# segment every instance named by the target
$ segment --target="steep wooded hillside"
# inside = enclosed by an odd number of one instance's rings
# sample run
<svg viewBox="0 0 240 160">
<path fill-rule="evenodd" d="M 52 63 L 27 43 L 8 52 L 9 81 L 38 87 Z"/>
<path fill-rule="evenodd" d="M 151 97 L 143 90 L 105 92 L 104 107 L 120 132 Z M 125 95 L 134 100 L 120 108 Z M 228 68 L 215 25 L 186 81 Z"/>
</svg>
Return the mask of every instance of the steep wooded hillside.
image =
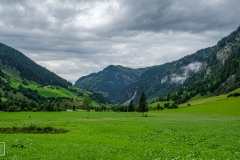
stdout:
<svg viewBox="0 0 240 160">
<path fill-rule="evenodd" d="M 10 67 L 18 71 L 19 72 L 21 77 L 26 79 L 31 80 L 43 85 L 58 85 L 62 87 L 67 88 L 71 83 L 64 79 L 56 75 L 56 74 L 37 64 L 33 61 L 17 50 L 4 44 L 0 43 L 0 63 L 1 63 L 6 66 Z"/>
<path fill-rule="evenodd" d="M 149 68 L 145 68 L 133 69 L 129 68 L 118 65 L 119 66 L 110 65 L 101 71 L 97 73 L 93 73 L 87 76 L 82 77 L 78 79 L 74 85 L 80 88 L 96 92 L 101 93 L 110 100 L 114 101 L 116 94 L 120 91 L 126 86 L 133 83 L 141 74 L 145 72 Z"/>
<path fill-rule="evenodd" d="M 133 96 L 137 92 L 136 98 L 137 100 L 142 91 L 146 93 L 147 97 L 151 98 L 156 97 L 161 97 L 176 92 L 180 90 L 179 94 L 172 99 L 174 100 L 178 100 L 178 103 L 181 103 L 187 99 L 199 93 L 205 94 L 209 92 L 216 94 L 220 94 L 226 92 L 228 92 L 239 87 L 240 73 L 240 26 L 238 29 L 233 32 L 228 36 L 219 41 L 215 46 L 200 50 L 193 54 L 182 58 L 179 60 L 150 68 L 149 70 L 144 73 L 133 83 L 125 87 L 117 96 L 116 101 L 120 103 L 124 103 Z"/>
<path fill-rule="evenodd" d="M 92 101 L 92 105 L 96 107 L 102 104 L 109 103 L 107 99 L 100 94 L 88 92 L 73 86 L 71 86 L 71 83 L 64 79 L 51 72 L 37 64 L 27 57 L 20 52 L 12 48 L 0 43 L 0 111 L 61 111 L 69 109 L 84 109 L 82 104 L 84 97 L 91 97 Z"/>
</svg>

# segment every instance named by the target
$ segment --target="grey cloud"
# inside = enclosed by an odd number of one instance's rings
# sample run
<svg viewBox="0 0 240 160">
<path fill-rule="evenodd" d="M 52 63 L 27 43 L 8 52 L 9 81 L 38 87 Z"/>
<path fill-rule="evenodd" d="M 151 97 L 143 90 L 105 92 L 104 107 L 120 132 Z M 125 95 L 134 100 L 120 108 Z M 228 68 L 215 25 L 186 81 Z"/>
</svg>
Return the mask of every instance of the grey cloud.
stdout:
<svg viewBox="0 0 240 160">
<path fill-rule="evenodd" d="M 198 1 L 186 0 L 176 1 L 178 0 L 106 0 L 102 1 L 96 0 L 75 0 L 67 1 L 63 0 L 43 1 L 38 0 L 34 1 L 28 0 L 23 1 L 3 0 L 0 3 L 0 42 L 7 44 L 21 51 L 33 60 L 69 80 L 73 82 L 81 76 L 98 71 L 111 64 L 118 64 L 129 67 L 135 68 L 161 64 L 167 62 L 178 59 L 188 54 L 193 53 L 199 49 L 216 44 L 219 39 L 227 35 L 239 25 L 240 3 L 238 0 L 231 0 L 227 1 L 221 0 L 212 1 L 202 0 Z"/>
<path fill-rule="evenodd" d="M 223 30 L 227 29 L 231 29 L 239 24 L 238 15 L 240 15 L 240 9 L 239 11 L 240 3 L 238 0 L 222 1 L 195 1 L 183 0 L 179 1 L 173 0 L 161 0 L 143 1 L 127 0 L 122 3 L 121 6 L 125 12 L 114 20 L 111 27 L 106 32 L 110 30 L 111 36 L 116 36 L 119 32 L 134 31 L 145 31 L 160 32 L 168 30 L 188 32 L 196 33 L 211 30 L 219 29 Z"/>
<path fill-rule="evenodd" d="M 39 29 L 45 29 L 48 27 L 49 23 L 47 17 L 43 11 L 42 9 L 37 8 L 36 4 L 32 3 L 31 4 L 31 0 L 28 4 L 27 1 L 23 1 L 21 2 L 17 2 L 13 4 L 10 3 L 8 4 L 3 5 L 2 8 L 4 8 L 0 13 L 1 17 L 1 21 L 7 26 L 13 29 L 18 28 L 22 28 L 26 30 Z"/>
</svg>

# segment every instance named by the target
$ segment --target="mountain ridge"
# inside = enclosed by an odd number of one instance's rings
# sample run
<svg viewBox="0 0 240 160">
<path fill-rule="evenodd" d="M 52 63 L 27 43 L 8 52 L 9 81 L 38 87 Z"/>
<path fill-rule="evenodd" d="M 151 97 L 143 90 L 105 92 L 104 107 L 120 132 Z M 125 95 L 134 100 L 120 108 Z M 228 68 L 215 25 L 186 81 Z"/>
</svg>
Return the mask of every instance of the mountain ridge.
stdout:
<svg viewBox="0 0 240 160">
<path fill-rule="evenodd" d="M 134 83 L 126 87 L 118 94 L 117 99 L 121 104 L 126 101 L 134 95 L 137 90 L 136 102 L 141 92 L 145 92 L 148 98 L 161 97 L 169 95 L 168 97 L 178 101 L 176 102 L 180 103 L 184 102 L 191 97 L 199 93 L 204 94 L 210 92 L 216 94 L 221 94 L 232 90 L 240 87 L 239 81 L 240 51 L 240 27 L 239 27 L 228 36 L 223 38 L 217 42 L 217 45 L 200 50 L 193 54 L 184 57 L 176 61 L 171 62 L 155 67 L 151 68 L 140 76 Z M 174 92 L 178 92 L 178 98 L 171 96 Z M 183 88 L 184 93 L 178 91 Z M 179 94 L 185 94 L 183 96 Z"/>
<path fill-rule="evenodd" d="M 202 88 L 195 91 L 196 93 L 191 93 L 192 95 L 187 95 L 190 97 L 195 94 L 200 93 L 205 94 L 208 92 L 213 92 L 216 94 L 226 92 L 230 89 L 232 85 L 238 84 L 235 80 L 238 74 L 238 72 L 230 67 L 225 65 L 226 61 L 228 65 L 232 62 L 227 62 L 235 59 L 233 59 L 228 55 L 233 55 L 234 49 L 237 50 L 235 56 L 237 58 L 236 62 L 234 61 L 234 65 L 238 64 L 238 50 L 240 39 L 240 26 L 237 29 L 227 36 L 218 41 L 216 45 L 199 50 L 192 54 L 182 57 L 181 59 L 163 64 L 150 67 L 144 72 L 136 78 L 133 82 L 121 87 L 123 89 L 115 90 L 116 97 L 111 96 L 111 100 L 121 104 L 127 101 L 132 98 L 135 93 L 137 93 L 134 100 L 137 101 L 141 92 L 145 92 L 148 98 L 154 98 L 161 97 L 173 94 L 174 92 L 178 92 L 181 88 L 187 87 L 196 84 L 201 83 Z M 89 74 L 98 80 L 98 74 Z M 225 68 L 230 68 L 229 71 L 224 71 L 227 73 L 222 73 Z M 203 86 L 202 82 L 204 79 L 207 86 Z M 219 85 L 225 86 L 228 84 L 229 87 L 222 87 Z M 100 72 L 103 74 L 109 74 L 106 72 Z M 90 87 L 91 85 L 91 81 L 88 81 Z M 221 72 L 222 76 L 217 72 Z M 101 92 L 100 88 L 97 92 Z M 214 76 L 219 78 L 217 80 Z M 87 76 L 82 79 L 87 78 Z M 117 85 L 117 83 L 113 85 Z"/>
<path fill-rule="evenodd" d="M 25 78 L 29 80 L 32 80 L 40 84 L 46 85 L 50 85 L 54 84 L 66 88 L 70 85 L 71 86 L 72 84 L 66 80 L 52 72 L 51 72 L 45 68 L 39 65 L 23 54 L 17 50 L 13 48 L 2 43 L 0 43 L 0 62 L 4 65 L 8 66 L 20 72 L 22 78 Z"/>
<path fill-rule="evenodd" d="M 96 92 L 102 93 L 106 97 L 112 101 L 116 96 L 117 92 L 118 92 L 126 86 L 134 82 L 137 77 L 138 77 L 144 72 L 149 69 L 149 67 L 143 68 L 134 69 L 126 67 L 124 67 L 120 65 L 109 65 L 101 71 L 100 71 L 96 73 L 92 73 L 86 76 L 81 77 L 75 82 L 74 86 L 84 89 Z"/>
<path fill-rule="evenodd" d="M 95 93 L 88 92 L 73 86 L 71 83 L 52 72 L 41 66 L 36 63 L 22 53 L 15 49 L 11 47 L 4 44 L 0 43 L 0 111 L 64 111 L 68 109 L 78 109 L 83 108 L 82 102 L 85 96 L 91 97 L 94 107 L 100 106 L 102 104 L 109 103 L 106 99 L 99 94 Z"/>
</svg>

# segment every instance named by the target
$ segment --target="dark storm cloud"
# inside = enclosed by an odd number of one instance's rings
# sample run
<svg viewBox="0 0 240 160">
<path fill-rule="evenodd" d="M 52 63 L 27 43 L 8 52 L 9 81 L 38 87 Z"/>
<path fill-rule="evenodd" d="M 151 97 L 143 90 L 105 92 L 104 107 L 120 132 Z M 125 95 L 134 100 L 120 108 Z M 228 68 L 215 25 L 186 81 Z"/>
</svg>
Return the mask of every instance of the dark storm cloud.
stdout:
<svg viewBox="0 0 240 160">
<path fill-rule="evenodd" d="M 101 70 L 108 65 L 113 64 L 118 64 L 134 68 L 161 64 L 170 61 L 178 59 L 188 54 L 194 53 L 196 50 L 216 44 L 219 39 L 226 36 L 240 24 L 239 20 L 240 10 L 240 1 L 236 0 L 230 0 L 226 1 L 222 0 L 200 0 L 198 1 L 186 0 L 106 0 L 102 1 L 98 0 L 73 0 L 69 1 L 61 0 L 36 1 L 26 0 L 21 1 L 7 0 L 2 0 L 0 3 L 0 42 L 7 44 L 21 51 L 32 59 L 63 77 L 73 82 L 81 76 Z"/>
<path fill-rule="evenodd" d="M 112 24 L 110 32 L 114 35 L 119 34 L 119 31 L 146 31 L 159 32 L 171 30 L 173 31 L 188 32 L 196 33 L 203 32 L 211 30 L 221 30 L 232 29 L 238 25 L 239 21 L 236 16 L 240 14 L 239 6 L 240 8 L 240 2 L 237 0 L 223 1 L 219 0 L 207 1 L 204 0 L 200 1 L 180 0 L 182 1 L 172 0 L 159 0 L 145 1 L 127 0 L 122 2 L 121 6 L 125 12 L 120 14 Z"/>
</svg>

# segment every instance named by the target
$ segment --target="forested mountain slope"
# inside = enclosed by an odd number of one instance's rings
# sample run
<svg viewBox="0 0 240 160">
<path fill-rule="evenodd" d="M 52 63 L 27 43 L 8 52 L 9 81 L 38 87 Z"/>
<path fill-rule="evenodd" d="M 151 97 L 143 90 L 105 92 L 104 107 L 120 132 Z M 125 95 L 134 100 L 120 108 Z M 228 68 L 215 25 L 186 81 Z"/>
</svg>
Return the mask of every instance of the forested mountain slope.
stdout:
<svg viewBox="0 0 240 160">
<path fill-rule="evenodd" d="M 135 82 L 125 87 L 117 96 L 116 101 L 122 103 L 126 101 L 132 97 L 136 91 L 137 94 L 136 101 L 141 93 L 141 92 L 145 92 L 148 98 L 157 97 L 161 97 L 167 95 L 169 99 L 171 93 L 177 92 L 177 94 L 172 94 L 172 100 L 178 100 L 178 103 L 181 103 L 193 96 L 199 93 L 203 94 L 203 95 L 209 92 L 216 94 L 220 94 L 226 92 L 228 92 L 239 87 L 240 87 L 240 26 L 238 29 L 233 32 L 228 36 L 219 41 L 215 46 L 200 50 L 193 54 L 182 58 L 176 61 L 157 66 L 151 68 L 140 76 Z"/>
<path fill-rule="evenodd" d="M 78 88 L 71 85 L 71 83 L 37 64 L 33 61 L 24 55 L 20 52 L 12 48 L 0 43 L 0 111 L 60 111 L 68 109 L 74 109 L 82 107 L 82 103 L 85 96 L 91 97 L 93 106 L 99 106 L 102 104 L 109 103 L 109 101 L 101 95 L 97 93 L 92 93 Z"/>
<path fill-rule="evenodd" d="M 117 66 L 111 65 L 101 71 L 97 73 L 93 73 L 87 76 L 84 76 L 78 79 L 74 85 L 80 88 L 96 92 L 101 93 L 110 100 L 114 102 L 117 92 L 121 91 L 124 87 L 134 82 L 141 74 L 145 72 L 148 68 L 144 68 L 134 69 L 129 68 L 118 65 Z"/>
<path fill-rule="evenodd" d="M 58 85 L 62 87 L 67 88 L 71 83 L 64 79 L 56 75 L 56 74 L 37 64 L 33 61 L 17 50 L 1 43 L 0 44 L 0 63 L 1 63 L 6 66 L 10 67 L 18 71 L 19 71 L 21 77 L 26 79 L 31 80 L 43 85 Z"/>
</svg>

